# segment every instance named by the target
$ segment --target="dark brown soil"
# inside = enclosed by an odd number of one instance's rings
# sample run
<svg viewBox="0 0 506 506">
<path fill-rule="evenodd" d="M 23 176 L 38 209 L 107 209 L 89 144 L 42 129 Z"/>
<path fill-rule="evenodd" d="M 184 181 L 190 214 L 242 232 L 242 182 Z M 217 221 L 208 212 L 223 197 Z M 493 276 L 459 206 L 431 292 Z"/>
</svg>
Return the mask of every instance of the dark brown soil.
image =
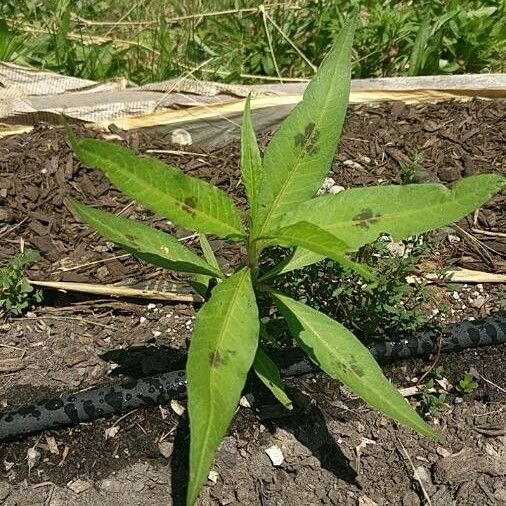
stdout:
<svg viewBox="0 0 506 506">
<path fill-rule="evenodd" d="M 446 380 L 454 386 L 471 367 L 484 376 L 474 394 L 459 396 L 451 386 L 441 383 L 450 392 L 444 412 L 436 419 L 444 438 L 438 443 L 416 437 L 368 409 L 337 384 L 318 374 L 290 380 L 289 387 L 298 407 L 292 415 L 285 414 L 257 384 L 250 387 L 256 398 L 252 409 L 242 407 L 215 461 L 216 483 L 209 482 L 202 494 L 202 504 L 290 505 L 295 504 L 385 504 L 420 505 L 427 493 L 433 504 L 502 504 L 506 499 L 504 477 L 504 375 L 506 352 L 504 346 L 438 358 Z M 187 420 L 168 407 L 139 410 L 128 415 L 33 437 L 0 446 L 0 504 L 129 504 L 182 504 L 186 476 Z M 99 172 L 87 170 L 74 159 L 60 130 L 39 127 L 32 133 L 0 140 L 0 260 L 19 251 L 20 241 L 41 251 L 42 259 L 28 273 L 34 279 L 112 283 L 159 279 L 161 272 L 130 257 L 116 258 L 122 253 L 84 226 L 63 202 L 67 193 L 130 217 L 141 218 L 182 238 L 192 234 L 175 228 L 122 197 Z M 164 345 L 174 350 L 175 364 L 181 359 L 191 332 L 195 310 L 191 305 L 163 305 L 47 293 L 43 304 L 21 319 L 7 318 L 0 322 L 0 406 L 8 410 L 58 391 L 80 389 L 111 380 L 114 367 L 102 357 L 107 351 L 136 346 Z M 453 181 L 467 174 L 493 171 L 506 173 L 504 162 L 505 103 L 501 102 L 474 102 L 408 106 L 400 104 L 351 107 L 331 178 L 344 187 L 401 181 L 417 150 L 424 154 L 417 180 Z M 462 240 L 451 243 L 443 233 L 437 263 L 506 273 L 506 239 L 493 233 L 506 231 L 505 194 L 497 196 L 478 213 L 463 220 L 452 233 Z M 231 192 L 240 206 L 245 204 L 238 178 L 238 145 L 234 143 L 209 153 L 192 146 L 203 155 L 155 155 Z M 463 287 L 458 305 L 450 292 L 438 288 L 454 305 L 454 318 L 483 316 L 495 309 L 497 287 Z M 431 359 L 394 364 L 385 371 L 399 387 L 409 387 Z M 142 153 L 150 149 L 181 149 L 137 132 L 127 136 L 128 145 Z M 217 239 L 211 243 L 224 267 L 236 265 L 243 252 Z M 286 460 L 276 468 L 264 450 L 275 444 L 279 446 Z M 29 471 L 26 456 L 31 446 L 41 452 L 42 461 Z M 484 301 L 481 306 L 466 303 L 477 290 Z M 104 432 L 115 424 L 120 432 L 106 439 Z M 51 453 L 47 438 L 54 437 L 59 453 Z M 169 279 L 184 280 L 172 273 L 163 273 Z M 196 248 L 192 238 L 185 243 Z"/>
</svg>

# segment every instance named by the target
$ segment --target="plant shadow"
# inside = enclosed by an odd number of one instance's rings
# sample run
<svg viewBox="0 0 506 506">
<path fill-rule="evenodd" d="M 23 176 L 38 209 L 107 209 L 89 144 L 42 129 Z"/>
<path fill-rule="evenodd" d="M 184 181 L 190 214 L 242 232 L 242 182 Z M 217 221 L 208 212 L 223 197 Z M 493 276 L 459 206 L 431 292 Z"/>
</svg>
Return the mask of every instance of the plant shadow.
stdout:
<svg viewBox="0 0 506 506">
<path fill-rule="evenodd" d="M 339 446 L 330 432 L 323 412 L 310 397 L 296 388 L 288 388 L 287 392 L 294 404 L 294 409 L 290 411 L 282 407 L 258 379 L 250 374 L 244 392 L 255 392 L 255 403 L 254 414 L 272 434 L 280 427 L 293 435 L 296 440 L 310 451 L 312 455 L 318 459 L 322 467 L 333 474 L 337 478 L 360 488 L 356 480 L 357 474 L 350 462 Z M 184 368 L 186 356 L 182 351 L 168 346 L 140 346 L 127 349 L 110 350 L 102 355 L 102 359 L 119 364 L 112 374 L 121 374 L 136 378 Z M 173 452 L 170 460 L 172 500 L 175 506 L 184 505 L 189 471 L 189 431 L 188 420 L 185 418 L 180 421 L 175 432 Z M 293 361 L 294 357 L 287 353 L 287 360 Z"/>
</svg>

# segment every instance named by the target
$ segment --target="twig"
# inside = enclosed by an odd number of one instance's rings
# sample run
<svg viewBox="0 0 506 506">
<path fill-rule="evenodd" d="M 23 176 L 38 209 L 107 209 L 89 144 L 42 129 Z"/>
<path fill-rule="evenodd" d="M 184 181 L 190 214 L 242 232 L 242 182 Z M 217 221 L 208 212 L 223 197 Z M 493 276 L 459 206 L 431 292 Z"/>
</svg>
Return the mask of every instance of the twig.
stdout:
<svg viewBox="0 0 506 506">
<path fill-rule="evenodd" d="M 434 273 L 426 273 L 420 276 L 410 276 L 406 277 L 406 282 L 411 284 L 423 280 L 429 282 L 441 280 L 448 282 L 459 283 L 506 283 L 506 274 L 497 274 L 488 272 L 465 269 L 459 269 L 452 271 L 448 271 L 443 278 L 438 274 Z"/>
<path fill-rule="evenodd" d="M 0 232 L 0 238 L 9 234 L 13 231 L 20 227 L 20 226 L 28 220 L 28 217 L 25 217 L 25 218 L 15 225 L 10 228 L 5 229 L 1 231 Z"/>
<path fill-rule="evenodd" d="M 503 393 L 506 393 L 506 389 L 496 384 L 482 375 L 473 367 L 470 368 L 470 373 L 474 376 L 480 379 L 481 379 L 490 385 L 493 386 Z"/>
<path fill-rule="evenodd" d="M 63 272 L 67 272 L 94 265 L 105 263 L 113 260 L 126 258 L 132 255 L 128 254 L 122 254 L 115 256 L 111 257 L 78 265 L 66 268 L 67 267 L 62 267 L 58 268 L 58 270 Z"/>
<path fill-rule="evenodd" d="M 277 62 L 272 43 L 270 32 L 268 28 L 267 23 L 266 13 L 264 5 L 261 5 L 258 9 L 262 16 L 264 27 L 266 34 L 270 52 L 276 72 L 282 84 L 283 82 L 278 66 Z"/>
<path fill-rule="evenodd" d="M 46 316 L 37 316 L 33 317 L 24 317 L 12 318 L 13 321 L 34 320 L 57 320 L 62 321 L 71 320 L 81 322 L 87 324 L 101 327 L 106 328 L 112 330 L 117 330 L 115 327 L 90 320 L 85 319 L 78 317 L 68 317 Z"/>
<path fill-rule="evenodd" d="M 265 16 L 281 35 L 292 47 L 307 64 L 311 67 L 314 72 L 316 72 L 317 68 L 306 56 L 295 44 L 283 31 L 265 10 L 263 12 Z"/>
<path fill-rule="evenodd" d="M 420 486 L 425 499 L 426 499 L 428 506 L 432 506 L 432 504 L 430 498 L 416 469 L 409 454 L 404 446 L 400 440 L 398 438 L 398 441 L 413 471 L 415 479 L 417 480 Z"/>
<path fill-rule="evenodd" d="M 195 294 L 185 294 L 150 290 L 146 290 L 106 284 L 102 285 L 90 283 L 62 282 L 52 281 L 38 281 L 26 279 L 29 284 L 36 286 L 60 290 L 69 291 L 114 297 L 137 298 L 151 300 L 158 300 L 170 302 L 203 302 L 203 298 Z"/>
<path fill-rule="evenodd" d="M 506 238 L 506 233 L 485 230 L 477 228 L 472 228 L 471 230 L 476 233 L 488 236 Z"/>
</svg>

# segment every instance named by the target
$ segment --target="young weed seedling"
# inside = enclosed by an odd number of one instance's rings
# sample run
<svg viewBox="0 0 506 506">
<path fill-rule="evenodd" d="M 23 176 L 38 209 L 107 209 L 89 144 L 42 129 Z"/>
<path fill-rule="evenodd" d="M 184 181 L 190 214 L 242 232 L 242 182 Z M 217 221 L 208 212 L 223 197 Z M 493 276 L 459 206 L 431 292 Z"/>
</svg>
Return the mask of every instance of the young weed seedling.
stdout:
<svg viewBox="0 0 506 506">
<path fill-rule="evenodd" d="M 241 172 L 250 208 L 243 217 L 230 197 L 219 189 L 152 158 L 136 156 L 131 150 L 109 143 L 91 139 L 71 140 L 75 154 L 88 166 L 102 170 L 112 183 L 131 198 L 182 227 L 200 233 L 204 259 L 198 256 L 169 235 L 140 223 L 93 208 L 71 199 L 71 204 L 83 219 L 105 237 L 143 260 L 167 268 L 197 274 L 199 290 L 214 279 L 216 284 L 197 316 L 187 359 L 188 407 L 190 427 L 190 465 L 187 505 L 194 504 L 207 477 L 216 451 L 234 416 L 248 372 L 252 368 L 285 406 L 290 406 L 277 369 L 264 348 L 259 343 L 260 327 L 257 297 L 270 298 L 285 319 L 296 342 L 331 377 L 340 380 L 369 404 L 394 419 L 426 436 L 436 437 L 436 433 L 411 407 L 384 375 L 368 350 L 348 329 L 319 311 L 272 288 L 269 281 L 277 275 L 309 265 L 326 257 L 358 273 L 368 282 L 375 280 L 368 269 L 346 256 L 386 232 L 396 240 L 419 234 L 455 221 L 480 206 L 505 185 L 505 179 L 491 173 L 464 178 L 450 190 L 439 184 L 386 186 L 345 190 L 335 195 L 314 197 L 331 165 L 345 116 L 350 86 L 350 60 L 355 20 L 344 26 L 333 47 L 308 86 L 303 98 L 276 132 L 262 157 L 252 127 L 250 100 L 246 101 L 241 134 Z M 246 244 L 247 261 L 229 276 L 220 270 L 206 239 L 206 233 Z M 272 245 L 296 248 L 290 256 L 266 273 L 259 268 L 260 253 Z"/>
<path fill-rule="evenodd" d="M 0 269 L 0 314 L 2 309 L 8 313 L 17 316 L 23 313 L 24 310 L 29 307 L 31 303 L 42 301 L 42 295 L 40 290 L 34 290 L 24 277 L 24 272 L 26 267 L 35 262 L 40 258 L 39 251 L 28 249 L 27 250 L 14 256 L 4 267 Z"/>
</svg>

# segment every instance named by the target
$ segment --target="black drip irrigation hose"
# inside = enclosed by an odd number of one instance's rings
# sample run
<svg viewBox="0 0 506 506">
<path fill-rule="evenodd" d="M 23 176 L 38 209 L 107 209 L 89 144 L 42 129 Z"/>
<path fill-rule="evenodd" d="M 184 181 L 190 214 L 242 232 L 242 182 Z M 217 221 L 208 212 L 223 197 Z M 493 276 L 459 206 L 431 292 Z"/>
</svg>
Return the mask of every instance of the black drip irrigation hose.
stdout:
<svg viewBox="0 0 506 506">
<path fill-rule="evenodd" d="M 43 401 L 33 405 L 25 406 L 15 411 L 0 413 L 0 441 L 12 440 L 31 433 L 77 424 L 146 406 L 163 404 L 171 399 L 186 397 L 186 381 L 184 369 L 147 377 L 117 385 L 100 387 Z M 379 362 L 421 356 L 437 352 L 457 351 L 462 349 L 506 343 L 506 317 L 502 316 L 478 321 L 468 321 L 448 326 L 441 332 L 419 332 L 410 337 L 394 341 L 377 341 L 368 348 Z M 313 372 L 317 368 L 299 351 L 273 350 L 271 356 L 278 366 L 282 376 L 287 377 Z"/>
</svg>

